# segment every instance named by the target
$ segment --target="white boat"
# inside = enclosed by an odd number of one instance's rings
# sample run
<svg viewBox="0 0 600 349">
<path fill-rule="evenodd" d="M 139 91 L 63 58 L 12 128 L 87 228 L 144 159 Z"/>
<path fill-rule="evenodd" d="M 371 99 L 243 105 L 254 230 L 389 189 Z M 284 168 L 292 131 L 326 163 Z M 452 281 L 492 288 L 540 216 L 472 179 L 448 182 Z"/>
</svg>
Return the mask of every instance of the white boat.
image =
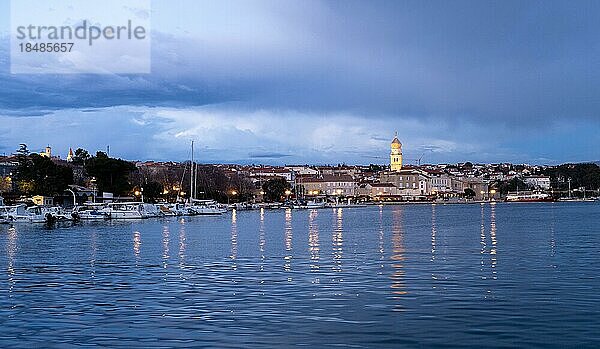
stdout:
<svg viewBox="0 0 600 349">
<path fill-rule="evenodd" d="M 187 216 L 196 214 L 191 209 L 184 204 L 180 203 L 175 203 L 171 204 L 165 203 L 160 204 L 155 204 L 156 208 L 159 210 L 162 215 L 167 216 Z"/>
<path fill-rule="evenodd" d="M 326 204 L 325 202 L 319 202 L 311 200 L 312 201 L 301 201 L 295 202 L 292 204 L 292 208 L 297 209 L 312 209 L 323 208 L 327 205 Z"/>
<path fill-rule="evenodd" d="M 110 219 L 110 214 L 104 210 L 106 208 L 104 204 L 91 204 L 87 204 L 79 205 L 74 207 L 71 216 L 76 220 L 97 221 L 101 221 L 105 220 Z"/>
<path fill-rule="evenodd" d="M 195 214 L 200 215 L 219 215 L 227 212 L 227 208 L 223 207 L 213 200 L 207 200 L 191 199 L 192 204 L 190 208 Z"/>
<path fill-rule="evenodd" d="M 8 218 L 5 214 L 4 211 L 4 200 L 1 196 L 0 199 L 0 224 L 5 224 L 9 223 Z"/>
<path fill-rule="evenodd" d="M 103 212 L 108 213 L 111 219 L 143 219 L 148 218 L 157 217 L 161 215 L 159 210 L 154 205 L 138 202 L 126 202 L 122 203 L 109 203 L 105 209 L 101 210 Z"/>
<path fill-rule="evenodd" d="M 7 221 L 9 223 L 44 223 L 47 221 L 46 217 L 43 213 L 41 207 L 37 206 L 33 206 L 28 208 L 25 204 L 21 204 L 13 206 L 0 206 L 0 216 L 3 221 Z"/>
<path fill-rule="evenodd" d="M 44 216 L 48 219 L 52 219 L 54 221 L 70 221 L 74 220 L 74 219 L 71 213 L 66 212 L 63 208 L 59 207 L 42 207 L 42 212 Z"/>
<path fill-rule="evenodd" d="M 517 192 L 515 193 L 508 193 L 505 200 L 507 202 L 551 202 L 556 200 L 552 196 L 546 193 L 540 192 Z"/>
</svg>

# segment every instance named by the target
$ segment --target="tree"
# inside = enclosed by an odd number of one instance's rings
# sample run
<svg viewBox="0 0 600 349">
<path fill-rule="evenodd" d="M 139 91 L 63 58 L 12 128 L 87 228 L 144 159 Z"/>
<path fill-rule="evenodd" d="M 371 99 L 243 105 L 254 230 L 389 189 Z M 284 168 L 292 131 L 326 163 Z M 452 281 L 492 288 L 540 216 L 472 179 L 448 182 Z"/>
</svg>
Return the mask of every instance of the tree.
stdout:
<svg viewBox="0 0 600 349">
<path fill-rule="evenodd" d="M 522 179 L 515 177 L 508 181 L 499 181 L 492 185 L 497 188 L 502 195 L 506 195 L 510 192 L 530 190 L 532 188 L 526 183 Z"/>
<path fill-rule="evenodd" d="M 10 178 L 8 177 L 0 177 L 0 194 L 12 191 L 12 183 Z"/>
<path fill-rule="evenodd" d="M 41 195 L 50 196 L 62 194 L 69 184 L 73 184 L 73 173 L 71 168 L 56 164 L 49 158 L 35 154 L 25 155 L 25 152 L 21 152 L 17 157 L 18 161 L 15 178 L 18 190 L 22 193 L 28 195 Z"/>
<path fill-rule="evenodd" d="M 465 188 L 464 190 L 464 194 L 466 198 L 471 199 L 473 199 L 476 195 L 475 191 L 473 189 L 469 188 Z"/>
<path fill-rule="evenodd" d="M 88 175 L 96 178 L 96 182 L 99 190 L 103 192 L 109 192 L 117 194 L 123 194 L 129 192 L 133 186 L 129 182 L 129 177 L 132 172 L 136 171 L 135 165 L 129 162 L 122 160 L 108 157 L 106 153 L 102 152 L 97 152 L 96 156 L 92 156 L 85 164 L 85 169 Z"/>
<path fill-rule="evenodd" d="M 84 165 L 86 161 L 90 159 L 91 157 L 87 150 L 86 150 L 82 148 L 79 148 L 75 150 L 73 160 L 72 158 L 72 163 L 75 165 Z"/>
<path fill-rule="evenodd" d="M 277 178 L 271 179 L 263 184 L 262 188 L 265 193 L 264 195 L 265 201 L 271 202 L 276 201 L 280 201 L 285 194 L 285 191 L 291 189 L 290 184 L 283 178 L 279 177 Z"/>
<path fill-rule="evenodd" d="M 164 188 L 163 185 L 155 181 L 151 181 L 143 185 L 143 191 L 144 197 L 148 202 L 155 203 L 157 199 L 161 197 L 163 193 Z"/>
</svg>

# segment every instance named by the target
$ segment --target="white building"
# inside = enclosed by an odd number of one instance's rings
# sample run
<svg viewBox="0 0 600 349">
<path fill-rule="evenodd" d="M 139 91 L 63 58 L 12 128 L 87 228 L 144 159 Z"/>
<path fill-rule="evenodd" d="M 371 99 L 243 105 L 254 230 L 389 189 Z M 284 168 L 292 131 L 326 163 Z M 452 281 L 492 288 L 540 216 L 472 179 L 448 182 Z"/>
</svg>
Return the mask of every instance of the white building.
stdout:
<svg viewBox="0 0 600 349">
<path fill-rule="evenodd" d="M 537 189 L 547 190 L 551 189 L 550 178 L 546 176 L 530 176 L 528 177 L 524 177 L 523 180 L 525 183 Z"/>
</svg>

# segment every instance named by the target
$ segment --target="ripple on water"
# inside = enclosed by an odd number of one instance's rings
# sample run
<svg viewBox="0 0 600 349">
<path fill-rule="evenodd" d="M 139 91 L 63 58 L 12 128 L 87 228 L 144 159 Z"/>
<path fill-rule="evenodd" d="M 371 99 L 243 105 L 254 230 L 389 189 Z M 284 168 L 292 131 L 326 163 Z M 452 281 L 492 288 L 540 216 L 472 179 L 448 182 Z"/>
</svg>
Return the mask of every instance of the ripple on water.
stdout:
<svg viewBox="0 0 600 349">
<path fill-rule="evenodd" d="M 262 347 L 299 346 L 337 347 L 464 346 L 481 347 L 532 346 L 597 346 L 600 342 L 599 279 L 595 267 L 599 261 L 597 232 L 600 204 L 487 205 L 424 205 L 333 209 L 238 212 L 221 216 L 67 225 L 48 230 L 33 226 L 0 226 L 0 277 L 3 286 L 0 298 L 0 346 L 5 347 Z"/>
</svg>

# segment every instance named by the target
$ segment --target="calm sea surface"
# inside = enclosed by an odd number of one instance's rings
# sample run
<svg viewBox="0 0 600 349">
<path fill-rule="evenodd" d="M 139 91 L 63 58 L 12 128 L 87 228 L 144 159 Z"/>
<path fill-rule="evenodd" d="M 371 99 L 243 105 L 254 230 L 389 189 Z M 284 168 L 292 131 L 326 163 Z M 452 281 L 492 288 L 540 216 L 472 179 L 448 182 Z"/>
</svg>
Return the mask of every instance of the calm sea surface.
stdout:
<svg viewBox="0 0 600 349">
<path fill-rule="evenodd" d="M 0 347 L 233 347 L 435 347 L 527 347 L 600 346 L 600 203 L 504 204 L 463 205 L 413 205 L 315 210 L 250 211 L 236 212 L 217 217 L 194 217 L 122 222 L 67 224 L 50 229 L 34 225 L 0 226 Z"/>
</svg>

